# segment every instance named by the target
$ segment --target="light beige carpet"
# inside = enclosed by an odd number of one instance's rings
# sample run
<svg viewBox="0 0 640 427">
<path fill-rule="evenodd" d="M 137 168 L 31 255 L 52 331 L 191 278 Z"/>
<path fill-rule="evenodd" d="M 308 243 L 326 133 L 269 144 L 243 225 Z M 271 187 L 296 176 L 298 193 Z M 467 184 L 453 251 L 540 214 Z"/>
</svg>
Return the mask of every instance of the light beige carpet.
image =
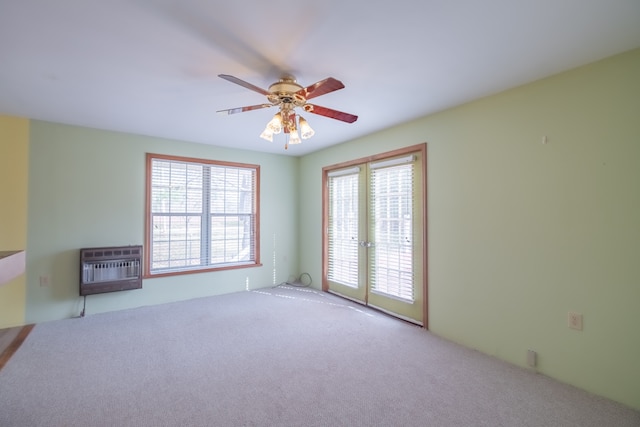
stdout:
<svg viewBox="0 0 640 427">
<path fill-rule="evenodd" d="M 0 427 L 48 426 L 509 426 L 619 426 L 640 426 L 640 412 L 446 341 L 420 328 L 325 293 L 289 287 L 278 287 L 39 324 L 0 373 Z"/>
</svg>

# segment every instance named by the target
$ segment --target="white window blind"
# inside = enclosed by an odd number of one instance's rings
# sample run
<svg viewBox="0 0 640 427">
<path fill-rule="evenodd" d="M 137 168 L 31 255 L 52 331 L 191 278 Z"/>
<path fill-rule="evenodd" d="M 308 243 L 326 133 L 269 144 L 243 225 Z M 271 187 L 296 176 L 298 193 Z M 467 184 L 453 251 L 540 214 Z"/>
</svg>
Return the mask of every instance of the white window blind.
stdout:
<svg viewBox="0 0 640 427">
<path fill-rule="evenodd" d="M 360 167 L 352 167 L 354 168 L 343 169 L 331 171 L 328 172 L 328 177 L 336 177 L 340 176 L 356 174 L 360 172 Z"/>
<path fill-rule="evenodd" d="M 369 256 L 370 264 L 369 278 L 372 291 L 412 302 L 414 298 L 413 244 L 413 217 L 414 167 L 413 156 L 410 157 L 390 160 L 371 165 L 370 194 L 370 224 L 373 241 Z"/>
<path fill-rule="evenodd" d="M 359 167 L 328 174 L 328 180 L 330 205 L 328 223 L 328 280 L 348 286 L 358 288 L 358 282 L 358 181 Z"/>
<path fill-rule="evenodd" d="M 150 274 L 154 274 L 247 265 L 253 265 L 260 261 L 256 259 L 257 185 L 257 167 L 251 165 L 221 164 L 205 161 L 201 162 L 176 158 L 150 158 L 150 198 L 148 215 L 150 223 L 148 240 L 150 255 L 148 270 Z"/>
</svg>

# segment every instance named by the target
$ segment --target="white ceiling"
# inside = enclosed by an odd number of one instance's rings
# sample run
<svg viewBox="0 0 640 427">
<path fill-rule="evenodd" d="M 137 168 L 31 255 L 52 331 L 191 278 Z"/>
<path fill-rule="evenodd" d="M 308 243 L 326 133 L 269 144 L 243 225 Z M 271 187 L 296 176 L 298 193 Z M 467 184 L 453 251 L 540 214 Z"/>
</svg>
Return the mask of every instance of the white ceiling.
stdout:
<svg viewBox="0 0 640 427">
<path fill-rule="evenodd" d="M 0 0 L 0 113 L 76 125 L 231 147 L 298 156 L 640 46 L 640 0 L 396 0 L 392 1 L 338 0 L 307 1 L 259 0 Z M 293 74 L 304 87 L 330 76 L 342 81 L 346 88 L 314 99 L 313 103 L 360 116 L 355 123 L 349 124 L 312 114 L 304 114 L 317 135 L 284 151 L 284 135 L 276 135 L 272 144 L 257 137 L 276 110 L 264 109 L 232 115 L 215 114 L 217 110 L 264 103 L 264 96 L 217 77 L 227 73 L 265 89 L 285 72 Z"/>
</svg>

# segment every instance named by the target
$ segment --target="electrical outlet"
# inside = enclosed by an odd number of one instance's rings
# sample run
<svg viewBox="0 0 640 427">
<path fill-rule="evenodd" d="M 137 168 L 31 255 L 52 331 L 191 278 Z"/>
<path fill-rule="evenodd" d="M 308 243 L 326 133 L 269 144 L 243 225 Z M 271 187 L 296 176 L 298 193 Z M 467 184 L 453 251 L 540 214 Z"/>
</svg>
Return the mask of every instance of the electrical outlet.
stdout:
<svg viewBox="0 0 640 427">
<path fill-rule="evenodd" d="M 581 331 L 583 330 L 583 318 L 582 314 L 574 312 L 569 312 L 568 315 L 568 326 L 569 328 Z"/>
<path fill-rule="evenodd" d="M 530 367 L 535 367 L 537 364 L 537 352 L 533 350 L 528 350 L 527 353 L 527 365 Z"/>
</svg>

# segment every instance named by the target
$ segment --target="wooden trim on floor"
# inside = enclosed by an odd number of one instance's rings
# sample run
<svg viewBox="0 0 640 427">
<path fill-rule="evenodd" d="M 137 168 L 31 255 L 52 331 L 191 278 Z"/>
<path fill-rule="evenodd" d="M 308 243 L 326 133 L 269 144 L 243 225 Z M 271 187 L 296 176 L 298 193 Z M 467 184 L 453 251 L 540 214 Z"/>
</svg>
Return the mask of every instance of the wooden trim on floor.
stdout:
<svg viewBox="0 0 640 427">
<path fill-rule="evenodd" d="M 35 324 L 31 324 L 23 327 L 18 334 L 7 348 L 0 355 L 0 370 L 1 370 L 26 339 L 29 334 L 35 326 Z"/>
</svg>

